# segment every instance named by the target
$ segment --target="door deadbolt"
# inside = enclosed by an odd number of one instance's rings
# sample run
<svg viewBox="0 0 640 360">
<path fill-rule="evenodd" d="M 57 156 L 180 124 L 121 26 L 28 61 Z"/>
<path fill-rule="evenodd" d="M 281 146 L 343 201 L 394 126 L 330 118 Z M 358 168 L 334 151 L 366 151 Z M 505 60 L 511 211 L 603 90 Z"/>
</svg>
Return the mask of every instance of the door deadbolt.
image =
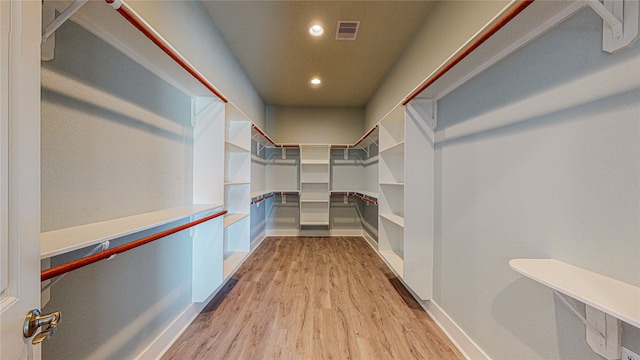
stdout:
<svg viewBox="0 0 640 360">
<path fill-rule="evenodd" d="M 42 331 L 35 336 L 32 341 L 34 345 L 38 344 L 52 336 L 61 318 L 61 313 L 58 311 L 43 315 L 39 309 L 33 309 L 27 313 L 23 328 L 23 334 L 25 338 L 29 338 L 35 334 L 38 329 L 42 327 Z"/>
</svg>

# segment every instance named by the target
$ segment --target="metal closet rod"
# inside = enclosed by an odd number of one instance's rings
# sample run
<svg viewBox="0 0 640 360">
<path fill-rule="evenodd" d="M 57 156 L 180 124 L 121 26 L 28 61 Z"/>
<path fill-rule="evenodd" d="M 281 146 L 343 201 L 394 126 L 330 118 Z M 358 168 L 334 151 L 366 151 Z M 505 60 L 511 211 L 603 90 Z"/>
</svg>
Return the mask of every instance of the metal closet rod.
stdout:
<svg viewBox="0 0 640 360">
<path fill-rule="evenodd" d="M 374 200 L 360 195 L 354 192 L 335 192 L 330 195 L 332 197 L 337 197 L 352 196 L 371 203 L 375 205 L 379 205 L 378 204 L 377 200 Z"/>
<path fill-rule="evenodd" d="M 337 149 L 342 148 L 355 148 L 378 128 L 378 124 L 376 124 L 355 143 L 352 145 L 331 145 L 331 148 Z"/>
<path fill-rule="evenodd" d="M 433 75 L 426 79 L 424 83 L 417 89 L 412 92 L 401 104 L 405 105 L 415 98 L 424 90 L 435 82 L 460 62 L 514 18 L 526 8 L 533 3 L 534 0 L 521 0 L 520 2 L 483 33 L 469 46 L 451 60 Z"/>
<path fill-rule="evenodd" d="M 208 89 L 221 100 L 226 104 L 229 100 L 221 93 L 180 55 L 158 34 L 153 30 L 134 13 L 124 2 L 117 0 L 105 0 L 105 2 L 109 4 L 125 18 L 178 64 Z"/>
<path fill-rule="evenodd" d="M 268 141 L 273 145 L 276 147 L 281 148 L 298 148 L 301 146 L 294 144 L 278 144 L 273 141 L 267 134 L 256 125 L 255 124 L 251 124 L 252 128 L 254 129 Z"/>
<path fill-rule="evenodd" d="M 203 218 L 157 233 L 101 252 L 88 256 L 41 271 L 41 281 L 45 281 L 91 264 L 101 260 L 106 259 L 114 255 L 122 253 L 173 234 L 226 214 L 227 210 L 222 211 Z"/>
</svg>

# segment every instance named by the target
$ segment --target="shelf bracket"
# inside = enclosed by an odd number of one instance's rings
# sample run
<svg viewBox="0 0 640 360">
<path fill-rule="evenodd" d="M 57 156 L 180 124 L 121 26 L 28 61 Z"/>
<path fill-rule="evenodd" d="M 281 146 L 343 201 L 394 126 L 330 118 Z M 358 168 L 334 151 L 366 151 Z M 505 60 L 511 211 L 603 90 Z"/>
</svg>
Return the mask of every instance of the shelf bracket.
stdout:
<svg viewBox="0 0 640 360">
<path fill-rule="evenodd" d="M 415 118 L 423 120 L 431 130 L 435 130 L 437 126 L 437 101 L 433 99 L 423 98 L 416 98 L 407 104 L 408 111 L 409 110 Z"/>
<path fill-rule="evenodd" d="M 99 244 L 98 244 L 91 250 L 81 257 L 84 258 L 90 256 L 108 249 L 111 243 L 107 240 Z M 50 280 L 43 282 L 41 288 L 41 293 L 49 289 L 63 278 L 65 277 L 66 273 L 54 278 Z M 113 255 L 106 259 L 108 261 L 113 259 L 117 255 Z"/>
<path fill-rule="evenodd" d="M 593 351 L 609 360 L 620 359 L 621 355 L 621 324 L 620 320 L 585 303 L 585 309 L 586 317 L 584 316 L 569 303 L 562 294 L 554 290 L 554 294 L 569 308 L 575 316 L 579 318 L 586 327 L 586 340 Z"/>
<path fill-rule="evenodd" d="M 284 147 L 281 147 L 282 151 L 281 150 L 282 154 L 282 160 L 286 160 L 286 149 L 288 148 Z"/>
<path fill-rule="evenodd" d="M 347 146 L 345 149 L 344 147 L 344 152 L 343 156 L 344 160 L 348 160 L 348 149 L 349 149 Z"/>
<path fill-rule="evenodd" d="M 48 22 L 48 24 L 43 23 L 43 30 L 41 41 L 41 45 L 42 53 L 41 58 L 46 61 L 54 59 L 55 39 L 51 37 L 60 26 L 61 26 L 86 3 L 89 1 L 87 0 L 76 0 L 71 4 L 57 17 L 55 17 L 55 7 L 50 1 L 45 1 L 43 7 L 43 22 Z"/>
<path fill-rule="evenodd" d="M 603 37 L 602 50 L 611 53 L 613 53 L 628 47 L 638 38 L 638 17 L 640 6 L 640 2 L 636 0 L 604 0 L 604 4 L 597 0 L 583 0 L 595 13 L 603 19 Z"/>
</svg>

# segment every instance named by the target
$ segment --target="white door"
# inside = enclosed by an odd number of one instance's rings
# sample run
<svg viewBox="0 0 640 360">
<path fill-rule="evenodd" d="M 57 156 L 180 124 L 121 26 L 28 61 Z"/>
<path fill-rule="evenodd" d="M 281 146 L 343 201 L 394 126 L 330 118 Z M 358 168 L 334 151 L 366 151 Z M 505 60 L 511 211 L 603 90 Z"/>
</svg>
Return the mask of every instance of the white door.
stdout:
<svg viewBox="0 0 640 360">
<path fill-rule="evenodd" d="M 0 347 L 0 359 L 40 359 L 40 346 L 32 346 L 30 339 L 24 339 L 22 332 L 25 316 L 29 310 L 39 308 L 40 304 L 40 152 L 40 10 L 40 0 L 12 1 L 0 0 L 0 61 L 0 151 L 1 155 L 0 182 Z"/>
</svg>

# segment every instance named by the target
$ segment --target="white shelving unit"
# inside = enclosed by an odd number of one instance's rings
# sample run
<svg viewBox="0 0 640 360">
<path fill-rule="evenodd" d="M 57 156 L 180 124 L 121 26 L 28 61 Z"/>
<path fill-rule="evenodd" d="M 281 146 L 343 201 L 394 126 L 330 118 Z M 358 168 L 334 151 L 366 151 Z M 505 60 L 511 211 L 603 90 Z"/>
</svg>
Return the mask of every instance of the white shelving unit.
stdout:
<svg viewBox="0 0 640 360">
<path fill-rule="evenodd" d="M 380 148 L 379 157 L 379 195 L 378 199 L 379 205 L 378 238 L 379 252 L 397 274 L 402 278 L 404 271 L 404 115 L 401 107 L 397 107 L 379 123 L 379 144 Z"/>
<path fill-rule="evenodd" d="M 412 109 L 414 104 L 410 103 L 406 108 L 398 106 L 379 123 L 379 191 L 378 195 L 379 211 L 378 234 L 378 248 L 381 255 L 404 282 L 408 286 L 422 299 L 430 299 L 432 294 L 433 242 L 433 208 L 434 150 L 429 136 L 431 132 L 427 125 L 427 119 L 417 115 Z M 411 167 L 404 166 L 411 163 Z"/>
<path fill-rule="evenodd" d="M 300 152 L 300 226 L 329 226 L 329 215 L 330 191 L 329 187 L 330 179 L 330 149 L 328 145 L 301 145 Z"/>
<path fill-rule="evenodd" d="M 196 97 L 193 103 L 194 123 L 194 131 L 193 204 L 219 203 L 224 204 L 224 174 L 219 170 L 225 168 L 225 104 L 217 98 L 206 96 Z M 220 217 L 202 224 L 195 228 L 192 234 L 193 238 L 192 259 L 192 299 L 195 303 L 204 301 L 223 283 L 223 256 L 222 249 L 224 238 L 224 218 Z"/>
<path fill-rule="evenodd" d="M 223 263 L 223 279 L 227 278 L 250 252 L 250 212 L 251 190 L 251 147 L 252 129 L 250 120 L 236 107 L 232 103 L 227 103 L 225 109 L 225 192 L 224 197 L 225 207 L 228 212 L 224 220 Z"/>
</svg>

